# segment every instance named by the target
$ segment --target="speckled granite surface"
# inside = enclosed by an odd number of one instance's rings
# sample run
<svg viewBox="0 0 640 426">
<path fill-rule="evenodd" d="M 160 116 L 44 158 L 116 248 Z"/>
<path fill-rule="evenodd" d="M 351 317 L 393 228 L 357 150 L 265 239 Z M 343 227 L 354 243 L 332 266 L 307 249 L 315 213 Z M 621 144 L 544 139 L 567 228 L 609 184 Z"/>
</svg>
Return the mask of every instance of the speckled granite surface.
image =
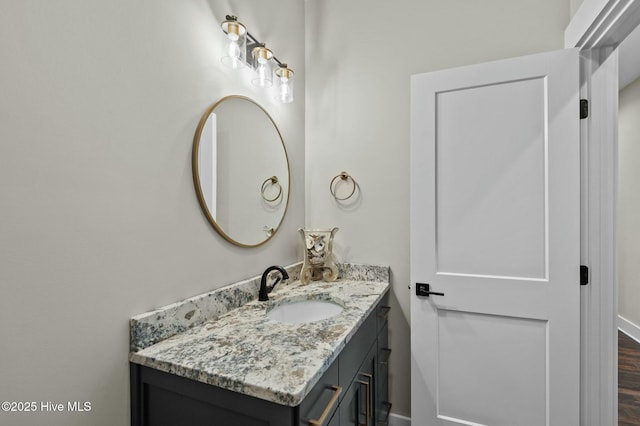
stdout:
<svg viewBox="0 0 640 426">
<path fill-rule="evenodd" d="M 186 301 L 149 313 L 164 319 L 156 324 L 158 329 L 183 330 L 136 352 L 133 348 L 129 358 L 131 362 L 285 405 L 294 406 L 299 404 L 342 350 L 377 303 L 389 289 L 389 268 L 352 265 L 341 265 L 342 278 L 334 282 L 312 282 L 304 286 L 297 281 L 282 287 L 270 295 L 270 302 L 252 301 L 194 325 L 184 328 L 184 324 L 174 327 L 170 320 L 173 315 L 180 323 L 190 310 L 183 305 Z M 267 311 L 282 303 L 307 299 L 323 299 L 335 301 L 345 307 L 341 313 L 329 319 L 301 324 L 288 324 L 274 321 L 266 317 Z M 203 305 L 198 305 L 202 312 L 213 312 Z M 225 288 L 234 292 L 237 284 Z M 198 298 L 200 304 L 208 303 Z M 258 296 L 256 286 L 254 299 Z"/>
<path fill-rule="evenodd" d="M 212 320 L 257 298 L 260 284 L 261 277 L 256 277 L 245 280 L 148 312 L 134 316 L 130 321 L 130 351 L 134 352 L 152 345 L 208 321 Z M 289 282 L 298 280 L 302 262 L 285 267 L 290 277 Z"/>
</svg>

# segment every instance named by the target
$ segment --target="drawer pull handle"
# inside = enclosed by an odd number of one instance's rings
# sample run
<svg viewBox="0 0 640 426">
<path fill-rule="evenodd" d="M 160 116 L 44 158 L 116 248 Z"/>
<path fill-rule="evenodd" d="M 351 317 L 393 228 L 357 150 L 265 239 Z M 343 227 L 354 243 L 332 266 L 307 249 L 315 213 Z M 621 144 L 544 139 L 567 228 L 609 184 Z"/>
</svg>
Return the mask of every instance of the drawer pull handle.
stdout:
<svg viewBox="0 0 640 426">
<path fill-rule="evenodd" d="M 379 355 L 380 359 L 380 364 L 387 364 L 389 360 L 392 350 L 389 348 L 382 348 L 381 350 L 381 354 Z"/>
<path fill-rule="evenodd" d="M 309 420 L 309 426 L 322 426 L 327 417 L 337 402 L 340 394 L 342 393 L 342 387 L 335 385 L 330 387 L 334 392 L 334 394 L 322 413 L 319 419 L 315 420 Z"/>
<path fill-rule="evenodd" d="M 372 396 L 371 389 L 373 386 L 373 377 L 371 374 L 361 373 L 361 375 L 365 377 L 367 380 L 366 386 L 367 392 L 366 410 L 367 420 L 367 425 L 370 417 L 371 419 L 371 414 Z"/>
<path fill-rule="evenodd" d="M 364 425 L 359 425 L 362 426 L 369 426 L 370 410 L 371 410 L 370 405 L 370 384 L 367 380 L 367 382 L 359 380 L 356 380 L 357 383 L 361 385 L 365 385 L 366 389 L 366 410 L 365 415 L 366 417 Z M 360 424 L 359 421 L 358 419 L 358 424 Z M 360 415 L 360 413 L 357 414 Z"/>
<path fill-rule="evenodd" d="M 378 311 L 378 312 L 377 316 L 380 318 L 386 318 L 388 315 L 391 308 L 390 306 L 381 306 Z"/>
<path fill-rule="evenodd" d="M 388 423 L 390 413 L 392 406 L 392 404 L 388 402 L 383 402 L 380 404 L 384 407 L 384 411 L 381 417 L 380 421 L 384 423 Z"/>
</svg>

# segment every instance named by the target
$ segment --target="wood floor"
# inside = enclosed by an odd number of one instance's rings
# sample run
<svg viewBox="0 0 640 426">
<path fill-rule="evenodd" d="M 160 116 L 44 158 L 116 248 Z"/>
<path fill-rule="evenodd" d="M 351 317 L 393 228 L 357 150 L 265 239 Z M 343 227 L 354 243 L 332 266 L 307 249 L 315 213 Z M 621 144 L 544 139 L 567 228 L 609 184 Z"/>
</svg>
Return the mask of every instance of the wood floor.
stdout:
<svg viewBox="0 0 640 426">
<path fill-rule="evenodd" d="M 640 344 L 618 330 L 618 391 L 618 398 L 619 426 L 636 426 L 640 425 Z"/>
</svg>

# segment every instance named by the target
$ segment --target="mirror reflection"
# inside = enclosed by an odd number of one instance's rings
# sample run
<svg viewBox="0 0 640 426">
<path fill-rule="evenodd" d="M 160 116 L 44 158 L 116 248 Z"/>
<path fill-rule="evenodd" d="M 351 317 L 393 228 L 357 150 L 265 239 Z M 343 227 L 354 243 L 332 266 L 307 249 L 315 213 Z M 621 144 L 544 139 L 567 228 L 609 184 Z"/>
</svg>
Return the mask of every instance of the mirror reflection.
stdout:
<svg viewBox="0 0 640 426">
<path fill-rule="evenodd" d="M 274 121 L 264 109 L 251 99 L 240 96 L 228 96 L 213 104 L 203 115 L 195 135 L 192 161 L 195 187 L 200 204 L 208 220 L 225 239 L 239 246 L 250 247 L 261 245 L 270 239 L 279 228 L 287 209 L 289 194 L 289 167 L 287 155 L 281 135 Z"/>
</svg>

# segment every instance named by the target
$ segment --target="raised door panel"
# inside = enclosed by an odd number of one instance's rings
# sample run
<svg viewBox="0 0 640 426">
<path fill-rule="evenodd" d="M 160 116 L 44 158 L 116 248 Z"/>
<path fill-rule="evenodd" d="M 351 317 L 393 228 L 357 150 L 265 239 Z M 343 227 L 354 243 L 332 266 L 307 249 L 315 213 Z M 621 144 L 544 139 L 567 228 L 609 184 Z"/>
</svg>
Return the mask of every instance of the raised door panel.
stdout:
<svg viewBox="0 0 640 426">
<path fill-rule="evenodd" d="M 547 171 L 548 167 L 546 121 L 546 80 L 544 76 L 530 79 L 440 92 L 436 94 L 435 143 L 436 159 L 436 245 L 437 273 L 446 274 L 546 279 L 548 270 Z M 485 140 L 486 135 L 490 135 L 491 141 Z"/>
</svg>

